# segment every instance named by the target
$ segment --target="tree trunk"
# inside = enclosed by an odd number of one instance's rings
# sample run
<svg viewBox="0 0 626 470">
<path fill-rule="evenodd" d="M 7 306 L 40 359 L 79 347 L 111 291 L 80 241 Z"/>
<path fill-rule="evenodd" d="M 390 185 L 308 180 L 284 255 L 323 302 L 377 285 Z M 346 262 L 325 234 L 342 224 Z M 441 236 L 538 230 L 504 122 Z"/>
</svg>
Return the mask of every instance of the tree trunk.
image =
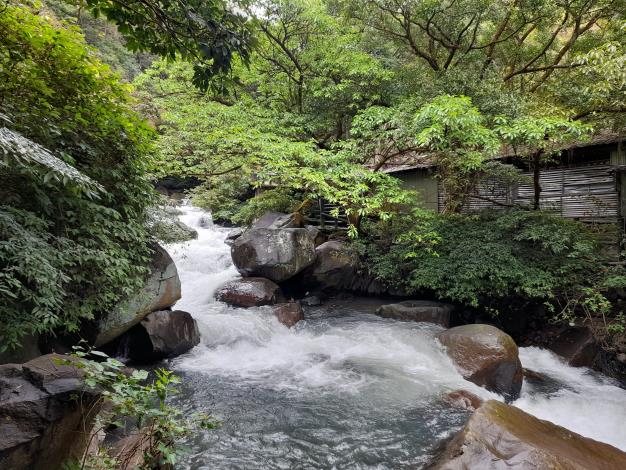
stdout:
<svg viewBox="0 0 626 470">
<path fill-rule="evenodd" d="M 542 152 L 541 150 L 536 152 L 533 156 L 533 187 L 534 191 L 533 210 L 540 210 L 540 195 L 541 191 L 540 178 L 540 165 Z"/>
</svg>

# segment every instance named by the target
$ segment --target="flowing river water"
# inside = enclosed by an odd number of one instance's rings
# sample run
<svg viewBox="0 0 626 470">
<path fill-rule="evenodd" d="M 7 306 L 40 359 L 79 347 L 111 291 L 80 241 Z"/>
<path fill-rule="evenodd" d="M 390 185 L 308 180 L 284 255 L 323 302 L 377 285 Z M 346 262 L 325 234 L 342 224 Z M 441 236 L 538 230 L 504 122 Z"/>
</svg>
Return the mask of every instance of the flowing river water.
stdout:
<svg viewBox="0 0 626 470">
<path fill-rule="evenodd" d="M 194 434 L 186 441 L 187 451 L 179 468 L 200 469 L 387 469 L 420 468 L 427 463 L 443 440 L 461 428 L 470 414 L 450 407 L 441 400 L 447 392 L 463 388 L 485 398 L 502 398 L 462 379 L 435 338 L 439 326 L 383 319 L 372 314 L 380 302 L 373 299 L 336 300 L 305 311 L 305 319 L 290 330 L 278 322 L 267 307 L 237 309 L 213 300 L 214 291 L 225 281 L 239 277 L 231 261 L 230 248 L 223 242 L 229 230 L 213 225 L 209 213 L 184 205 L 181 220 L 198 231 L 198 240 L 168 247 L 177 265 L 182 284 L 182 298 L 175 308 L 188 311 L 197 319 L 203 342 L 187 354 L 174 360 L 171 367 L 184 378 L 177 404 L 189 413 L 206 412 L 222 422 L 216 430 Z M 626 449 L 626 391 L 587 369 L 566 366 L 550 352 L 536 348 L 520 348 L 522 365 L 550 378 L 540 384 L 525 383 L 520 398 L 513 404 L 540 418 L 549 420 L 583 435 Z"/>
</svg>

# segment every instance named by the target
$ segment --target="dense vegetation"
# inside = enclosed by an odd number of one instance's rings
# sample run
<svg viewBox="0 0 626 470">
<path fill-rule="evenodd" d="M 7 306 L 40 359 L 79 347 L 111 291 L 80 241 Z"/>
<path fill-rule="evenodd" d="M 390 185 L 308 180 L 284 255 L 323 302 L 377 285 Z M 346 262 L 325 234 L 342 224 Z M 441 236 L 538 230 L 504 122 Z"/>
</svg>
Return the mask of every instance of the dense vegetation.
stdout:
<svg viewBox="0 0 626 470">
<path fill-rule="evenodd" d="M 147 178 L 174 176 L 201 182 L 190 193 L 196 203 L 212 210 L 218 220 L 245 225 L 266 210 L 307 212 L 309 202 L 323 197 L 349 217 L 349 235 L 367 248 L 366 259 L 374 275 L 413 290 L 429 290 L 441 297 L 491 309 L 497 301 L 514 295 L 550 302 L 557 312 L 571 291 L 601 293 L 598 273 L 604 269 L 593 238 L 581 226 L 537 212 L 540 189 L 535 178 L 535 202 L 530 207 L 474 216 L 459 215 L 471 190 L 485 177 L 518 182 L 518 171 L 491 158 L 508 145 L 536 176 L 569 143 L 601 129 L 624 126 L 626 6 L 620 0 L 516 1 L 508 3 L 474 0 L 444 2 L 387 0 L 205 1 L 178 3 L 94 0 L 79 5 L 51 0 L 45 6 L 7 4 L 1 13 L 0 98 L 6 128 L 43 147 L 67 166 L 33 164 L 8 149 L 3 178 L 3 300 L 8 307 L 4 345 L 15 344 L 20 334 L 44 331 L 59 325 L 74 329 L 80 320 L 105 310 L 137 287 L 147 255 L 146 210 L 151 198 Z M 398 181 L 381 171 L 387 162 L 407 157 L 433 163 L 445 194 L 443 215 L 428 214 Z M 135 86 L 135 103 L 130 98 L 131 90 L 101 60 L 109 63 Z M 148 158 L 152 126 L 156 131 L 155 158 Z M 134 104 L 147 120 L 146 126 L 130 108 Z"/>
<path fill-rule="evenodd" d="M 2 205 L 0 209 L 0 292 L 3 307 L 1 325 L 2 349 L 14 346 L 23 335 L 47 332 L 58 327 L 77 329 L 80 321 L 112 307 L 140 285 L 149 253 L 143 212 L 151 197 L 151 189 L 144 175 L 145 159 L 149 149 L 150 130 L 132 110 L 129 90 L 108 67 L 100 62 L 77 31 L 62 27 L 28 7 L 5 5 L 0 16 L 0 101 L 3 129 L 13 131 L 1 142 L 4 157 L 0 181 Z M 30 145 L 37 148 L 44 157 L 34 160 L 19 150 Z"/>
</svg>

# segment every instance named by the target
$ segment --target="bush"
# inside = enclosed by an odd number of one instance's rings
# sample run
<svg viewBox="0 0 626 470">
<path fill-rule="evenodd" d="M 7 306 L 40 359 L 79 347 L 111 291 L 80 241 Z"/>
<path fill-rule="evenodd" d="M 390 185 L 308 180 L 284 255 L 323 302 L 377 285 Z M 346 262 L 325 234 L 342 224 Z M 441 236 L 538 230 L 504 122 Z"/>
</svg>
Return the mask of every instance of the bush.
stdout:
<svg viewBox="0 0 626 470">
<path fill-rule="evenodd" d="M 406 216 L 392 226 L 382 222 L 366 225 L 366 239 L 359 242 L 361 252 L 372 273 L 391 285 L 402 288 L 411 293 L 430 291 L 440 298 L 490 310 L 502 307 L 506 299 L 513 297 L 539 302 L 554 302 L 594 282 L 594 275 L 603 271 L 603 259 L 598 253 L 598 243 L 593 233 L 580 223 L 537 211 L 508 210 L 504 211 L 487 211 L 475 216 L 452 215 L 446 216 L 434 215 L 417 219 Z"/>
<path fill-rule="evenodd" d="M 65 28 L 27 6 L 7 4 L 0 13 L 0 104 L 4 114 L 0 118 L 7 134 L 29 144 L 22 145 L 3 144 L 4 165 L 0 174 L 0 309 L 0 350 L 17 346 L 22 335 L 49 332 L 56 328 L 76 330 L 82 320 L 106 311 L 141 285 L 149 256 L 148 237 L 144 224 L 146 206 L 151 202 L 153 190 L 143 176 L 151 132 L 131 109 L 129 90 L 109 68 L 101 63 L 75 30 Z"/>
</svg>

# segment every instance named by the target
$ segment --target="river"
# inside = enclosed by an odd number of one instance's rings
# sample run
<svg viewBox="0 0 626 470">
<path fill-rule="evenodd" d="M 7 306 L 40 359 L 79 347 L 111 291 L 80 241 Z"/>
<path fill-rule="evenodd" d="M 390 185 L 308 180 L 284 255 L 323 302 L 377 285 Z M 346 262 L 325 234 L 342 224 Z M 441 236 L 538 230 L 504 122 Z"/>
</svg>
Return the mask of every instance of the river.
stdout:
<svg viewBox="0 0 626 470">
<path fill-rule="evenodd" d="M 169 365 L 184 379 L 176 403 L 188 412 L 207 412 L 222 422 L 218 429 L 195 434 L 186 441 L 187 451 L 179 468 L 200 469 L 388 469 L 419 468 L 429 461 L 441 441 L 462 427 L 469 414 L 446 405 L 441 398 L 448 392 L 464 388 L 484 398 L 502 398 L 462 379 L 434 337 L 441 328 L 432 324 L 403 322 L 380 318 L 372 314 L 380 302 L 374 299 L 337 300 L 305 311 L 305 319 L 290 330 L 278 322 L 267 307 L 237 309 L 214 300 L 213 293 L 223 282 L 238 277 L 230 256 L 230 248 L 223 242 L 229 230 L 212 224 L 209 213 L 184 205 L 181 220 L 198 231 L 198 240 L 167 247 L 177 264 L 182 284 L 182 298 L 175 308 L 188 311 L 197 319 L 202 336 L 201 344 Z M 626 391 L 615 386 L 612 381 L 588 370 L 566 366 L 550 352 L 536 348 L 520 348 L 522 365 L 550 378 L 542 384 L 525 383 L 520 398 L 513 404 L 540 418 L 549 420 L 583 435 L 626 449 Z"/>
</svg>

